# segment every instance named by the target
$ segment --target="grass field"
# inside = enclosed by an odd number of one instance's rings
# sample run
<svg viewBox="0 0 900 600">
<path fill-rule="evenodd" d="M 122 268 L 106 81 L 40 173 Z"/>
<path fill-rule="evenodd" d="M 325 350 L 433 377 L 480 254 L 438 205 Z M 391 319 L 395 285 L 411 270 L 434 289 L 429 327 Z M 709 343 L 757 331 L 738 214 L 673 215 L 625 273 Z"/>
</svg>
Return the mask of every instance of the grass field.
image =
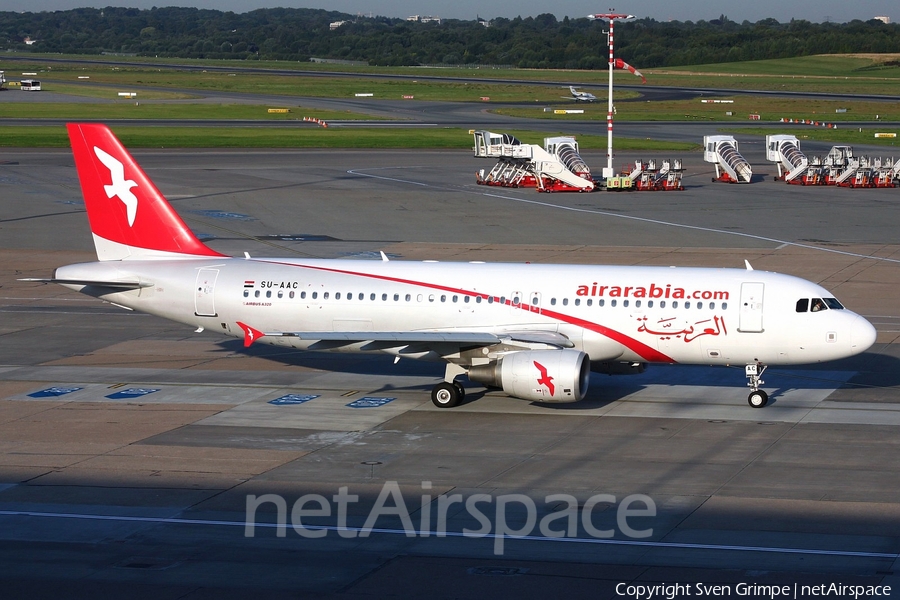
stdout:
<svg viewBox="0 0 900 600">
<path fill-rule="evenodd" d="M 452 128 L 395 130 L 380 128 L 374 129 L 360 128 L 346 129 L 299 126 L 295 129 L 266 129 L 247 127 L 218 128 L 214 127 L 130 127 L 110 126 L 126 147 L 141 148 L 370 148 L 383 149 L 398 148 L 472 150 L 473 140 L 467 129 Z M 4 127 L 0 142 L 1 147 L 69 147 L 69 141 L 64 127 L 42 126 Z M 616 150 L 692 151 L 700 148 L 697 144 L 621 138 L 616 143 Z M 526 143 L 543 144 L 543 138 L 561 134 L 526 131 L 508 131 Z M 577 136 L 582 149 L 606 149 L 606 136 Z"/>
<path fill-rule="evenodd" d="M 819 127 L 794 127 L 790 128 L 782 127 L 766 127 L 762 126 L 758 128 L 744 128 L 729 130 L 723 127 L 722 132 L 762 136 L 775 134 L 794 135 L 800 140 L 810 140 L 828 142 L 838 145 L 853 145 L 860 144 L 892 147 L 896 146 L 900 158 L 900 138 L 875 138 L 874 133 L 879 132 L 900 134 L 897 128 L 863 128 L 860 133 L 859 128 L 851 127 L 832 129 L 826 129 Z"/>
<path fill-rule="evenodd" d="M 870 121 L 874 123 L 878 120 L 900 121 L 900 103 L 867 101 L 797 100 L 759 96 L 736 96 L 715 98 L 734 100 L 730 104 L 704 103 L 699 99 L 676 101 L 644 102 L 616 102 L 616 120 L 625 121 L 699 121 L 746 122 L 751 114 L 759 114 L 762 121 L 776 121 L 782 118 L 805 119 L 838 123 L 844 121 Z M 510 116 L 543 119 L 584 120 L 595 120 L 602 121 L 606 119 L 606 106 L 595 104 L 578 106 L 585 110 L 584 114 L 564 115 L 543 112 L 542 108 L 535 107 L 499 108 L 492 112 Z M 846 109 L 846 112 L 836 113 L 836 109 Z M 729 111 L 734 115 L 727 115 Z"/>
<path fill-rule="evenodd" d="M 731 89 L 788 90 L 792 91 L 900 95 L 900 67 L 883 64 L 898 58 L 898 54 L 855 54 L 851 55 L 820 55 L 784 59 L 659 68 L 650 69 L 643 65 L 635 64 L 647 77 L 650 85 Z M 606 69 L 593 71 L 474 68 L 380 67 L 274 61 L 205 61 L 185 59 L 129 58 L 143 73 L 165 73 L 164 81 L 178 72 L 147 67 L 146 62 L 176 65 L 228 67 L 251 67 L 269 69 L 354 73 L 361 75 L 388 74 L 497 79 L 526 79 L 534 81 L 564 81 L 582 85 L 603 86 L 607 78 Z M 16 71 L 43 71 L 55 77 L 57 72 L 69 75 L 88 74 L 81 65 L 62 65 L 55 63 L 48 69 L 46 64 L 36 61 L 32 63 L 16 63 Z M 632 85 L 638 81 L 627 72 L 616 72 L 616 83 Z M 113 68 L 97 66 L 89 70 L 111 73 Z M 71 57 L 97 61 L 97 56 Z M 198 72 L 198 77 L 213 74 Z M 518 99 L 524 99 L 526 94 L 519 94 Z M 538 98 L 540 102 L 553 98 Z M 133 68 L 120 69 L 126 73 Z"/>
<path fill-rule="evenodd" d="M 334 98 L 354 98 L 357 93 L 371 93 L 375 99 L 402 99 L 407 96 L 417 100 L 437 101 L 482 102 L 484 97 L 496 102 L 556 102 L 569 93 L 568 89 L 540 85 L 450 82 L 437 82 L 428 80 L 388 79 L 375 79 L 317 76 L 294 76 L 248 73 L 231 74 L 217 70 L 194 72 L 152 69 L 143 67 L 107 68 L 57 67 L 40 75 L 46 89 L 51 90 L 51 86 L 76 85 L 89 89 L 99 84 L 118 87 L 128 91 L 133 88 L 137 91 L 144 87 L 189 89 L 201 91 L 217 91 Z M 638 97 L 635 92 L 622 92 L 621 97 Z M 78 79 L 79 75 L 90 77 L 89 83 Z"/>
</svg>

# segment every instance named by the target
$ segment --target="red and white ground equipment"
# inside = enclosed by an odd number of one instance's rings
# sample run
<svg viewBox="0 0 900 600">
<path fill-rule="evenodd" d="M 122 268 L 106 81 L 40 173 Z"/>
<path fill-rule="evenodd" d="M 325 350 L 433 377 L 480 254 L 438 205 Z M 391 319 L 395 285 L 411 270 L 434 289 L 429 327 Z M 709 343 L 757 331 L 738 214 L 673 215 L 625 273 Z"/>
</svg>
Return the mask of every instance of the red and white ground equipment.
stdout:
<svg viewBox="0 0 900 600">
<path fill-rule="evenodd" d="M 646 161 L 638 160 L 634 162 L 634 168 L 626 175 L 632 182 L 631 189 L 639 191 L 683 191 L 682 179 L 684 170 L 681 159 L 663 160 L 659 169 L 655 160 Z"/>
<path fill-rule="evenodd" d="M 595 185 L 589 169 L 579 154 L 577 141 L 571 137 L 559 137 L 545 138 L 543 147 L 533 144 L 525 144 L 509 134 L 500 134 L 482 130 L 474 131 L 474 154 L 476 158 L 494 158 L 498 161 L 490 171 L 480 170 L 476 173 L 477 184 L 507 187 L 534 187 L 543 192 L 571 191 L 594 191 Z"/>
<path fill-rule="evenodd" d="M 767 159 L 776 163 L 778 174 L 775 179 L 784 181 L 790 184 L 801 185 L 819 185 L 821 178 L 821 168 L 817 166 L 811 166 L 808 158 L 801 152 L 799 139 L 792 135 L 767 135 L 766 140 Z"/>
<path fill-rule="evenodd" d="M 712 182 L 720 181 L 730 183 L 750 183 L 752 176 L 752 169 L 750 165 L 738 151 L 738 144 L 735 138 L 731 136 L 704 136 L 704 161 L 715 165 L 716 175 Z"/>
</svg>

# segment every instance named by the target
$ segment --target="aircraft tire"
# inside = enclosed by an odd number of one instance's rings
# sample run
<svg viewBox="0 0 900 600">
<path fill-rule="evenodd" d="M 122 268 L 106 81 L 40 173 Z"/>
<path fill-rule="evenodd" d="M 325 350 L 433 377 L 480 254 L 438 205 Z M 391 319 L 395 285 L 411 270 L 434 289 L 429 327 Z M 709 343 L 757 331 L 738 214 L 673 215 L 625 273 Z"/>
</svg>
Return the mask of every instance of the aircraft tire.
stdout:
<svg viewBox="0 0 900 600">
<path fill-rule="evenodd" d="M 464 401 L 466 393 L 463 385 L 455 381 L 453 383 L 454 386 L 457 390 L 459 394 L 459 401 L 460 403 Z"/>
<path fill-rule="evenodd" d="M 432 401 L 434 405 L 440 408 L 451 408 L 457 406 L 462 399 L 459 390 L 454 383 L 441 382 L 433 388 L 431 395 Z"/>
<path fill-rule="evenodd" d="M 762 408 L 766 406 L 768 401 L 768 396 L 766 392 L 762 390 L 758 390 L 750 393 L 748 397 L 748 402 L 751 407 L 756 408 Z"/>
</svg>

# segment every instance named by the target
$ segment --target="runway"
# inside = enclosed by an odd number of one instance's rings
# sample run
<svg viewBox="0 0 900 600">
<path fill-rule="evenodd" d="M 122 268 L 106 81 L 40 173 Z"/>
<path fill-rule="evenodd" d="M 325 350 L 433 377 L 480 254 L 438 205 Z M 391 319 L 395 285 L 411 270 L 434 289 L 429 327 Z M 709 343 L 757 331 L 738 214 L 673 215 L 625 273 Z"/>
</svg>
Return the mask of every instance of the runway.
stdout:
<svg viewBox="0 0 900 600">
<path fill-rule="evenodd" d="M 396 260 L 436 260 L 742 266 L 795 274 L 821 283 L 878 328 L 878 344 L 862 356 L 831 364 L 769 370 L 765 387 L 775 400 L 760 412 L 747 407 L 742 368 L 652 367 L 639 376 L 594 376 L 584 403 L 544 407 L 471 386 L 465 405 L 451 411 L 434 409 L 427 392 L 443 372 L 439 366 L 403 360 L 303 353 L 253 346 L 127 311 L 55 287 L 16 281 L 21 277 L 47 277 L 56 266 L 93 259 L 93 250 L 69 151 L 0 150 L 0 412 L 0 551 L 5 597 L 94 597 L 100 594 L 160 598 L 433 597 L 617 598 L 618 583 L 700 582 L 786 584 L 899 585 L 900 528 L 898 363 L 900 251 L 896 241 L 898 191 L 795 187 L 772 181 L 761 141 L 748 137 L 740 150 L 767 179 L 744 186 L 710 183 L 711 166 L 688 154 L 684 193 L 550 194 L 475 186 L 474 170 L 491 167 L 466 153 L 414 151 L 134 151 L 135 156 L 193 229 L 215 249 L 233 255 L 378 258 L 381 250 Z M 535 526 L 522 538 L 470 535 L 481 523 L 463 504 L 444 505 L 446 536 L 438 536 L 438 497 L 511 497 L 504 518 L 510 529 L 525 531 L 529 498 L 540 521 L 566 508 L 556 496 L 571 495 L 582 511 L 598 493 L 614 497 L 593 506 L 593 528 L 613 531 L 612 537 L 595 536 L 580 521 L 573 536 L 547 537 Z M 275 503 L 258 508 L 253 538 L 246 535 L 247 496 L 279 495 L 290 509 L 302 495 L 318 494 L 334 505 L 342 487 L 353 496 L 343 529 L 335 515 L 304 518 L 323 538 L 304 537 L 289 524 L 279 538 Z M 619 506 L 634 494 L 649 497 L 657 512 L 628 521 L 648 537 L 629 537 L 618 521 Z M 412 531 L 399 514 L 385 514 L 371 527 L 365 523 L 390 481 L 409 511 Z M 495 499 L 480 505 L 495 526 Z M 589 166 L 599 168 L 606 155 L 585 154 Z M 649 156 L 620 154 L 615 164 Z"/>
</svg>

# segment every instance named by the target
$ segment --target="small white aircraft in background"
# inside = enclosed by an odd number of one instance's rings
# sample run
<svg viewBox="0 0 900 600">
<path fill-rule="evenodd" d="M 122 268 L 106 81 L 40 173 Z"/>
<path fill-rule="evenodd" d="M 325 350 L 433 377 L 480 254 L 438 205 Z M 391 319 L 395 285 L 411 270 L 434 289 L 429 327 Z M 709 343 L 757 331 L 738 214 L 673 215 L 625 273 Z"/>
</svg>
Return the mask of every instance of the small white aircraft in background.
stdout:
<svg viewBox="0 0 900 600">
<path fill-rule="evenodd" d="M 562 97 L 568 99 L 573 99 L 577 102 L 595 102 L 598 98 L 594 95 L 588 92 L 581 91 L 577 90 L 574 86 L 569 86 L 570 91 L 572 95 L 567 97 Z"/>
<path fill-rule="evenodd" d="M 867 320 L 842 306 L 825 288 L 797 277 L 745 269 L 525 264 L 441 263 L 380 260 L 300 260 L 293 258 L 234 258 L 217 253 L 197 239 L 109 129 L 96 123 L 67 125 L 99 262 L 58 267 L 54 278 L 29 280 L 52 282 L 125 307 L 243 339 L 245 347 L 257 343 L 314 351 L 381 353 L 446 363 L 444 380 L 433 388 L 431 399 L 439 408 L 459 405 L 466 392 L 457 377 L 500 388 L 513 397 L 539 402 L 574 402 L 585 398 L 591 372 L 640 372 L 646 363 L 723 365 L 744 364 L 751 391 L 748 404 L 759 409 L 769 401 L 760 378 L 766 366 L 814 363 L 850 357 L 872 346 L 876 331 Z"/>
</svg>

